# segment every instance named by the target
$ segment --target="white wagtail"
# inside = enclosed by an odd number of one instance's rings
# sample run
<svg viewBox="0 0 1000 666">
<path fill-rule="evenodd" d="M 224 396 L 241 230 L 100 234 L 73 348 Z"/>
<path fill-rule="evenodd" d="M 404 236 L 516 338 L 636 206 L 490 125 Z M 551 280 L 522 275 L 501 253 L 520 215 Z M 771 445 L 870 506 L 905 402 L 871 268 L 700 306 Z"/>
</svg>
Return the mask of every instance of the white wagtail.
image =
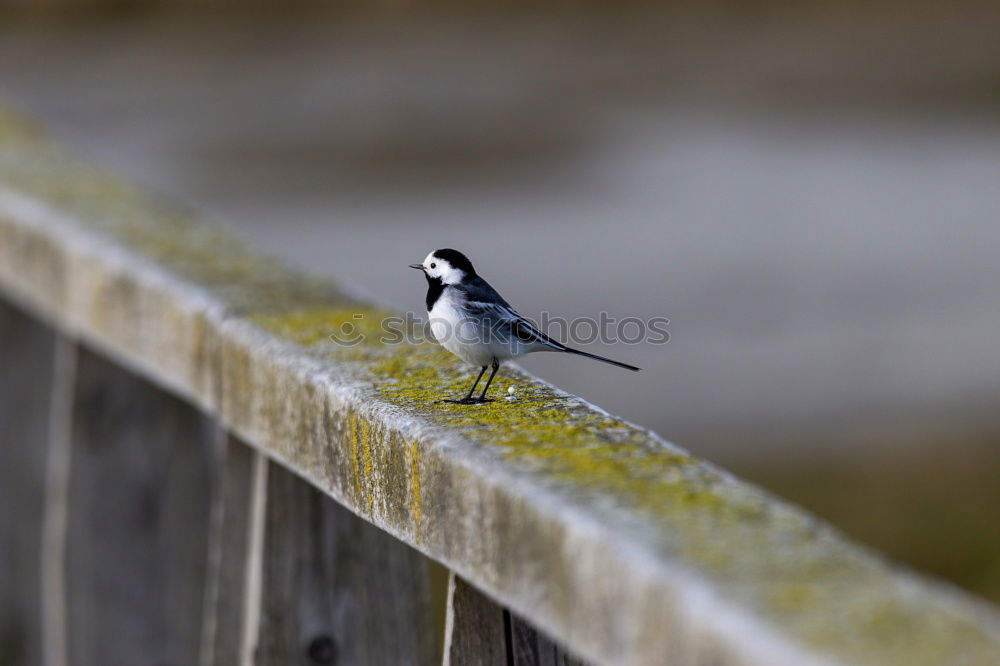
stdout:
<svg viewBox="0 0 1000 666">
<path fill-rule="evenodd" d="M 426 302 L 432 335 L 449 351 L 470 364 L 482 367 L 467 396 L 462 399 L 445 401 L 460 404 L 474 404 L 487 402 L 486 393 L 502 362 L 529 353 L 539 351 L 558 351 L 588 357 L 634 371 L 640 368 L 603 357 L 567 347 L 538 330 L 536 326 L 513 309 L 488 282 L 481 278 L 465 255 L 453 249 L 439 249 L 429 254 L 421 264 L 411 264 L 411 268 L 422 270 L 428 283 Z M 472 397 L 477 385 L 489 365 L 493 369 L 479 398 Z"/>
</svg>

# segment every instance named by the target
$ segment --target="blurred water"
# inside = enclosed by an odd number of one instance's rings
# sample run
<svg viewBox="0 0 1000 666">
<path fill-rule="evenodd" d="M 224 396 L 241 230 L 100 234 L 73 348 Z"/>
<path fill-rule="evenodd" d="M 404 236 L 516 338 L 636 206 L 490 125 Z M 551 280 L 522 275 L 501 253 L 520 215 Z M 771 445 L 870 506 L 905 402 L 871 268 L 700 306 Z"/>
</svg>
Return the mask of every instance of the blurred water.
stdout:
<svg viewBox="0 0 1000 666">
<path fill-rule="evenodd" d="M 904 62 L 877 30 L 867 38 L 898 60 L 855 61 L 852 47 L 838 44 L 836 31 L 759 31 L 690 25 L 518 22 L 425 24 L 201 23 L 156 21 L 75 26 L 10 26 L 0 29 L 0 96 L 48 120 L 62 135 L 131 177 L 191 200 L 247 236 L 299 265 L 335 275 L 401 307 L 422 311 L 423 282 L 404 266 L 440 246 L 461 248 L 518 309 L 528 315 L 670 317 L 670 344 L 591 349 L 643 366 L 639 375 L 570 357 L 535 355 L 522 364 L 543 377 L 702 453 L 726 452 L 794 439 L 804 447 L 876 441 L 858 432 L 876 431 L 894 443 L 893 432 L 994 417 L 992 405 L 1000 394 L 1000 355 L 994 350 L 1000 323 L 1000 115 L 977 83 L 998 49 L 969 37 L 945 57 L 917 50 Z"/>
</svg>

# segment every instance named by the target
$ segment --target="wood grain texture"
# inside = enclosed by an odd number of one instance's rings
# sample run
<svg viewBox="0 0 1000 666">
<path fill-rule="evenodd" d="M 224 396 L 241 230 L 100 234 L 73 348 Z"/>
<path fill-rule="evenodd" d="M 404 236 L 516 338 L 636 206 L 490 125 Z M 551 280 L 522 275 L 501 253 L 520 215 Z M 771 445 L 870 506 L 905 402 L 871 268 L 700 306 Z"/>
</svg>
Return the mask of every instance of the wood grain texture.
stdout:
<svg viewBox="0 0 1000 666">
<path fill-rule="evenodd" d="M 197 663 L 206 567 L 213 429 L 200 413 L 184 403 L 90 352 L 80 351 L 73 417 L 66 574 L 70 664 L 186 666 Z"/>
<path fill-rule="evenodd" d="M 344 664 L 380 666 L 385 664 L 422 666 L 440 663 L 444 590 L 445 576 L 436 574 L 436 565 L 398 540 L 370 525 L 283 468 L 272 464 L 268 475 L 266 521 L 263 556 L 263 593 L 257 663 L 264 666 Z"/>
<path fill-rule="evenodd" d="M 449 579 L 444 666 L 508 666 L 508 648 L 506 615 L 505 610 L 452 572 Z"/>
<path fill-rule="evenodd" d="M 208 576 L 206 584 L 206 605 L 203 625 L 200 662 L 201 666 L 230 666 L 239 663 L 243 625 L 245 581 L 249 547 L 249 508 L 251 504 L 253 452 L 247 445 L 228 435 L 220 434 L 218 465 L 213 486 L 212 527 Z"/>
<path fill-rule="evenodd" d="M 42 662 L 41 650 L 40 563 L 45 482 L 46 446 L 55 339 L 52 331 L 20 309 L 0 300 L 0 663 L 9 666 L 33 666 Z"/>
</svg>

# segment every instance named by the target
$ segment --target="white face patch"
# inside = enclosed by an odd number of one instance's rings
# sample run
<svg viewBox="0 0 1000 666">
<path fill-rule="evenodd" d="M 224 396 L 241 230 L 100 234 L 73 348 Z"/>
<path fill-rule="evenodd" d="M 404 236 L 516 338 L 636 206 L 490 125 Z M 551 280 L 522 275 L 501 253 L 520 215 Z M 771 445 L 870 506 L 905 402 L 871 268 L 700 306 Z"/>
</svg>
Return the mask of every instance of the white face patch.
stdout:
<svg viewBox="0 0 1000 666">
<path fill-rule="evenodd" d="M 454 268 L 448 261 L 438 258 L 433 252 L 425 258 L 422 264 L 427 275 L 433 278 L 440 278 L 444 284 L 456 284 L 462 281 L 465 274 L 462 270 Z"/>
</svg>

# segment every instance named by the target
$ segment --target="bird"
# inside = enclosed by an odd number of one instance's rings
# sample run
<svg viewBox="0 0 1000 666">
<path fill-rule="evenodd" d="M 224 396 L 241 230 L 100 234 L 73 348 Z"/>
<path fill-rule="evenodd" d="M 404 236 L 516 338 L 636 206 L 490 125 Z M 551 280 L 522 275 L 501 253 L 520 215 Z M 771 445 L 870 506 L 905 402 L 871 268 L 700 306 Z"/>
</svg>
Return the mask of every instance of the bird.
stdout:
<svg viewBox="0 0 1000 666">
<path fill-rule="evenodd" d="M 640 371 L 638 367 L 572 348 L 557 341 L 538 329 L 532 322 L 514 310 L 494 288 L 478 274 L 469 259 L 457 250 L 446 248 L 433 251 L 420 264 L 411 264 L 410 268 L 423 271 L 428 286 L 425 302 L 432 335 L 443 347 L 467 363 L 482 367 L 467 396 L 460 399 L 445 399 L 444 402 L 465 405 L 481 404 L 492 401 L 485 396 L 502 362 L 530 353 L 542 351 L 556 351 L 590 358 L 633 371 Z M 479 397 L 473 395 L 487 368 L 493 369 Z"/>
</svg>

